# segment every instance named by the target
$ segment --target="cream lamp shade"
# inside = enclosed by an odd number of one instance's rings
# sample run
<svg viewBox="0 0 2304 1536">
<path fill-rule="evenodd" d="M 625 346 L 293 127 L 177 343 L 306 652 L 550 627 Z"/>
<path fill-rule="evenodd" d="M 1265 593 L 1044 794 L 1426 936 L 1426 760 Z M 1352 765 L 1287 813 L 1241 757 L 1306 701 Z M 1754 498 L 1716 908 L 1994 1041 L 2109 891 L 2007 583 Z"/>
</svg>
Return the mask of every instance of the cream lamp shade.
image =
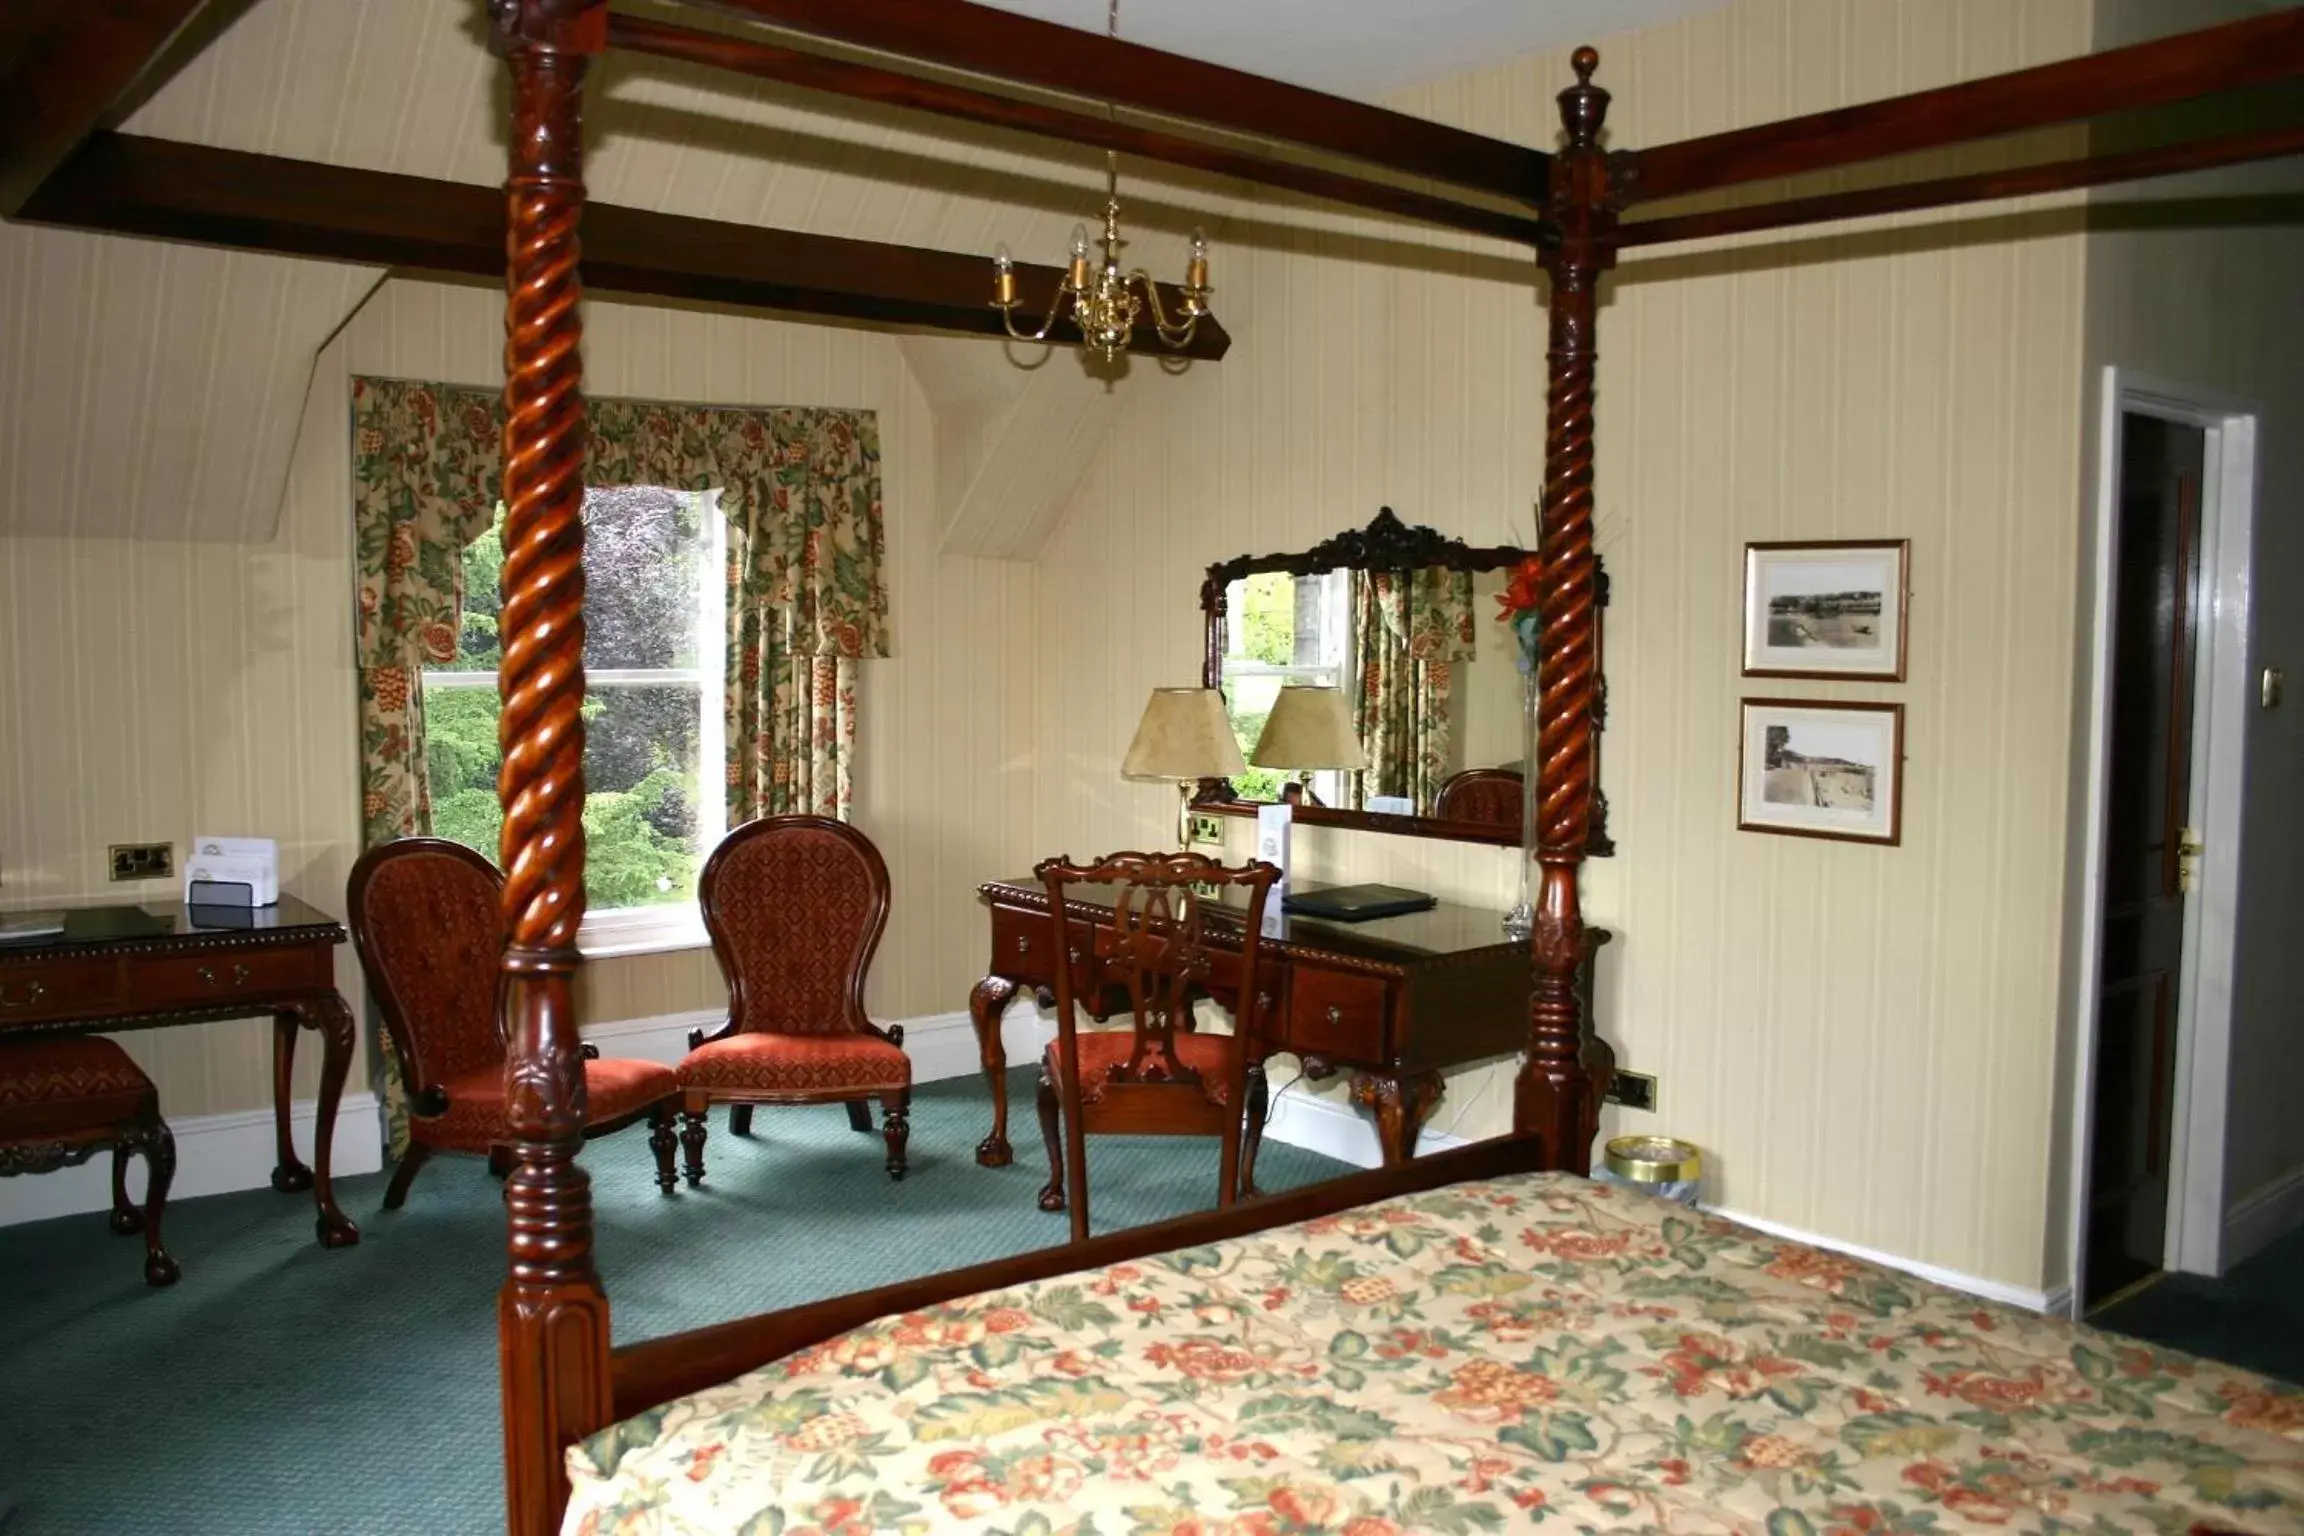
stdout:
<svg viewBox="0 0 2304 1536">
<path fill-rule="evenodd" d="M 1334 687 L 1299 685 L 1281 688 L 1250 758 L 1259 768 L 1364 770 L 1368 765 L 1367 756 L 1355 733 L 1342 692 Z"/>
<path fill-rule="evenodd" d="M 1154 688 L 1120 768 L 1125 779 L 1190 781 L 1211 778 L 1229 778 L 1246 771 L 1220 692 L 1210 688 Z"/>
</svg>

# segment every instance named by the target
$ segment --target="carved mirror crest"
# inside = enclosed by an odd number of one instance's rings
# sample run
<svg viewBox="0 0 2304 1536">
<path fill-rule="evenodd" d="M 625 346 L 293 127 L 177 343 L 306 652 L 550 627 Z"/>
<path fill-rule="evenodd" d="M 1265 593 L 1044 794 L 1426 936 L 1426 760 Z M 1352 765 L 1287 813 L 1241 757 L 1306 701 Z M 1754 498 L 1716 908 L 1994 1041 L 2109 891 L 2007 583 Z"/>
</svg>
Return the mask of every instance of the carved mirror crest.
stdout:
<svg viewBox="0 0 2304 1536">
<path fill-rule="evenodd" d="M 1525 701 L 1514 633 L 1497 619 L 1497 597 L 1530 551 L 1511 545 L 1480 547 L 1405 523 L 1387 506 L 1366 527 L 1340 533 L 1302 552 L 1238 557 L 1208 566 L 1200 593 L 1205 632 L 1203 685 L 1221 690 L 1250 771 L 1236 779 L 1203 781 L 1195 809 L 1251 817 L 1259 804 L 1291 799 L 1300 822 L 1502 845 L 1522 842 Z M 1335 688 L 1367 768 L 1303 766 L 1303 752 L 1267 754 L 1300 765 L 1283 768 L 1256 764 L 1256 749 L 1283 688 Z M 1610 855 L 1605 798 L 1596 794 L 1589 854 Z M 1605 671 L 1595 692 L 1595 730 L 1605 725 Z M 1603 572 L 1598 591 L 1604 614 L 1609 589 Z"/>
</svg>

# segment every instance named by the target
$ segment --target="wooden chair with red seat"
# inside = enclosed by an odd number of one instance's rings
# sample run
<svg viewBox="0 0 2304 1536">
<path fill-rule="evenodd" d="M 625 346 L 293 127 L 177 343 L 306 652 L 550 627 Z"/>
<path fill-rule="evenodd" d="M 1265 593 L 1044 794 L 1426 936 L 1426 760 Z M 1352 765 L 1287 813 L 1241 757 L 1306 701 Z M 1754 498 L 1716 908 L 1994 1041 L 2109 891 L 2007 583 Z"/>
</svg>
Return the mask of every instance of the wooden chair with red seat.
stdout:
<svg viewBox="0 0 2304 1536">
<path fill-rule="evenodd" d="M 0 1175 L 43 1173 L 84 1162 L 107 1146 L 113 1150 L 111 1230 L 123 1236 L 141 1232 L 145 1240 L 145 1279 L 153 1287 L 171 1286 L 180 1276 L 179 1266 L 162 1245 L 161 1222 L 176 1163 L 172 1134 L 159 1113 L 156 1087 L 115 1041 L 96 1036 L 34 1038 L 0 1044 Z M 147 1160 L 148 1179 L 142 1212 L 128 1201 L 125 1182 L 126 1160 L 131 1152 L 141 1152 Z"/>
<path fill-rule="evenodd" d="M 681 1067 L 689 1178 L 700 1179 L 704 1116 L 712 1102 L 730 1103 L 732 1132 L 747 1136 L 754 1106 L 844 1103 L 854 1129 L 870 1132 L 869 1099 L 883 1101 L 887 1174 L 899 1182 L 905 1176 L 912 1072 L 900 1026 L 882 1027 L 865 1016 L 865 980 L 886 924 L 892 887 L 884 860 L 870 840 L 844 821 L 788 813 L 754 820 L 730 832 L 707 860 L 698 885 L 704 920 L 731 997 L 728 1024 L 708 1039 L 697 1030 Z"/>
<path fill-rule="evenodd" d="M 436 1150 L 484 1154 L 498 1173 L 508 1169 L 500 960 L 505 942 L 499 871 L 476 851 L 441 838 L 406 838 L 372 847 L 355 865 L 348 883 L 349 924 L 359 960 L 399 1063 L 410 1106 L 410 1144 L 386 1190 L 385 1208 L 400 1209 L 416 1175 Z M 587 1140 L 647 1120 L 658 1185 L 668 1196 L 678 1188 L 674 1162 L 679 1084 L 670 1068 L 655 1062 L 600 1057 L 585 1047 Z"/>
<path fill-rule="evenodd" d="M 1121 852 L 1084 867 L 1064 859 L 1046 860 L 1034 870 L 1048 891 L 1057 955 L 1077 957 L 1089 932 L 1067 916 L 1067 886 L 1098 885 L 1112 890 L 1111 927 L 1096 929 L 1097 951 L 1090 966 L 1057 965 L 1054 990 L 1059 1033 L 1044 1055 L 1038 1106 L 1052 1177 L 1039 1198 L 1042 1210 L 1065 1210 L 1067 1178 L 1072 1240 L 1089 1236 L 1085 1141 L 1089 1134 L 1213 1135 L 1221 1138 L 1218 1207 L 1230 1207 L 1238 1195 L 1249 1047 L 1240 1020 L 1228 1035 L 1197 1032 L 1192 1008 L 1219 966 L 1232 973 L 1216 989 L 1239 998 L 1256 998 L 1264 911 L 1278 870 L 1264 861 L 1231 868 L 1202 855 Z M 1246 893 L 1237 960 L 1210 950 L 1207 906 L 1195 888 L 1211 884 L 1241 888 Z M 1076 969 L 1093 974 L 1097 991 L 1129 998 L 1130 1028 L 1080 1032 L 1075 1005 Z"/>
</svg>

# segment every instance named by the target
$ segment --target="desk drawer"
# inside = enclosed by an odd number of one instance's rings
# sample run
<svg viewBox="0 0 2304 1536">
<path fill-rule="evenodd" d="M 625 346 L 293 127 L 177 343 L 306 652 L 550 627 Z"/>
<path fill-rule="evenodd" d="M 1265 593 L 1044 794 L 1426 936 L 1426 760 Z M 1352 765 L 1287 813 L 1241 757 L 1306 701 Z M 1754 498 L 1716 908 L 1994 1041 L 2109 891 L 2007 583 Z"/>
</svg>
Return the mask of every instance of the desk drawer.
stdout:
<svg viewBox="0 0 2304 1536">
<path fill-rule="evenodd" d="M 99 1016 L 116 1008 L 123 997 L 123 985 L 120 964 L 116 958 L 66 958 L 0 966 L 0 1031 L 14 1023 Z"/>
<path fill-rule="evenodd" d="M 1257 971 L 1257 1007 L 1249 1030 L 1278 1048 L 1284 1024 L 1288 966 L 1284 958 L 1268 950 L 1260 956 Z M 1242 962 L 1239 954 L 1216 950 L 1208 955 L 1207 991 L 1237 1020 L 1240 1015 L 1237 996 Z"/>
<path fill-rule="evenodd" d="M 1374 1064 L 1386 1060 L 1385 1029 L 1388 1010 L 1387 983 L 1383 978 L 1327 969 L 1299 962 L 1292 970 L 1286 1002 L 1288 1048 L 1299 1054 L 1315 1054 Z"/>
<path fill-rule="evenodd" d="M 1047 914 L 1020 909 L 996 907 L 992 909 L 992 971 L 1023 984 L 1052 989 L 1056 980 L 1053 922 Z M 1076 917 L 1068 925 L 1073 961 L 1072 982 L 1084 1005 L 1093 1001 L 1099 970 L 1093 957 L 1095 943 L 1107 934 Z"/>
<path fill-rule="evenodd" d="M 239 996 L 260 997 L 333 986 L 333 973 L 326 951 L 304 946 L 220 952 L 214 955 L 155 958 L 138 967 L 140 1009 L 201 1008 L 226 1004 Z"/>
</svg>

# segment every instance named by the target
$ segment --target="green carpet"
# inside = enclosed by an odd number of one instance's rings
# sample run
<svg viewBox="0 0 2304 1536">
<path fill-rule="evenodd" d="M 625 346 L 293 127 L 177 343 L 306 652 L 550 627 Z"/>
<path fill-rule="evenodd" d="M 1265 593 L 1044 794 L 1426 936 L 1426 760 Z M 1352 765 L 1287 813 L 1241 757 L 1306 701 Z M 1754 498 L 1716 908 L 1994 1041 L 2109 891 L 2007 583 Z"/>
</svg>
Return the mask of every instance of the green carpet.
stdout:
<svg viewBox="0 0 2304 1536">
<path fill-rule="evenodd" d="M 500 1188 L 477 1158 L 439 1158 L 423 1172 L 402 1212 L 381 1212 L 382 1175 L 340 1180 L 339 1200 L 364 1228 L 359 1247 L 329 1254 L 313 1244 L 310 1198 L 250 1192 L 173 1204 L 165 1228 L 185 1278 L 168 1292 L 142 1285 L 139 1241 L 111 1236 L 100 1213 L 0 1229 L 0 1486 L 19 1506 L 5 1536 L 222 1536 L 500 1532 L 503 1526 L 493 1298 L 504 1267 Z M 667 1200 L 656 1191 L 643 1129 L 589 1147 L 601 1267 L 619 1341 L 641 1339 L 1061 1242 L 1065 1218 L 1038 1212 L 1033 1199 L 1045 1176 L 1027 1069 L 1011 1077 L 1017 1162 L 1003 1171 L 977 1168 L 971 1150 L 988 1125 L 989 1097 L 977 1079 L 931 1084 L 916 1092 L 908 1180 L 886 1180 L 881 1141 L 851 1132 L 839 1107 L 758 1111 L 751 1140 L 732 1138 L 715 1114 L 705 1188 Z M 1216 1185 L 1216 1144 L 1195 1139 L 1101 1138 L 1090 1148 L 1095 1230 L 1102 1232 L 1208 1208 Z M 1267 1141 L 1258 1180 L 1269 1191 L 1337 1176 L 1343 1164 Z"/>
<path fill-rule="evenodd" d="M 2088 1317 L 2094 1326 L 2236 1364 L 2288 1382 L 2304 1384 L 2304 1255 L 2304 1228 L 2292 1231 L 2219 1278 L 2169 1273 L 2148 1287 Z"/>
</svg>

